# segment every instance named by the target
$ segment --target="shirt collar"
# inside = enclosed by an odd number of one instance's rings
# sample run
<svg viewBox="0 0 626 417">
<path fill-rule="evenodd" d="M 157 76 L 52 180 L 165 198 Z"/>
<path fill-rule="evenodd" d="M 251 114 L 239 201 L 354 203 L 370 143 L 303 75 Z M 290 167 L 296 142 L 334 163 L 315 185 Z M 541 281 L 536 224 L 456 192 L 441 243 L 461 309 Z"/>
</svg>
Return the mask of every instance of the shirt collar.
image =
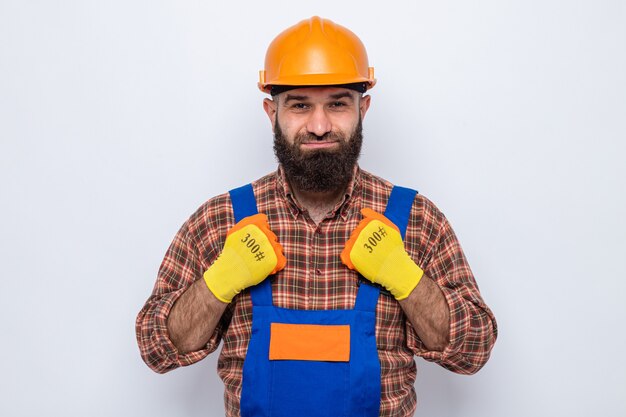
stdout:
<svg viewBox="0 0 626 417">
<path fill-rule="evenodd" d="M 360 194 L 361 184 L 361 170 L 357 163 L 354 168 L 353 174 L 344 194 L 344 198 L 337 203 L 331 212 L 333 216 L 338 212 L 344 221 L 347 219 L 351 208 L 355 206 L 355 201 Z M 285 175 L 284 168 L 280 164 L 277 171 L 277 187 L 279 192 L 285 197 L 290 211 L 293 216 L 296 217 L 304 210 L 298 203 L 293 194 Z"/>
</svg>

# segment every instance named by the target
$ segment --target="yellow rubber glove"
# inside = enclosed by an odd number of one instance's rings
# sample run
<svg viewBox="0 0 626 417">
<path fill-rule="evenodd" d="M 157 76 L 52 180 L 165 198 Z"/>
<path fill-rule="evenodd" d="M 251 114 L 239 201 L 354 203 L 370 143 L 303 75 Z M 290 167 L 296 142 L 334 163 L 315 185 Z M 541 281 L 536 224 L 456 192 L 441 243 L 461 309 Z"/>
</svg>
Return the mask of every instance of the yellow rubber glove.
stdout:
<svg viewBox="0 0 626 417">
<path fill-rule="evenodd" d="M 222 252 L 217 259 L 207 270 L 204 274 L 204 279 L 209 289 L 220 301 L 228 303 L 242 290 L 259 283 L 268 276 L 282 270 L 286 264 L 286 259 L 283 254 L 282 246 L 278 243 L 276 235 L 270 230 L 266 214 L 257 214 L 243 219 L 229 230 Z"/>
<path fill-rule="evenodd" d="M 371 209 L 365 208 L 360 211 L 364 217 L 352 233 L 341 254 L 341 261 L 352 270 L 356 270 L 367 279 L 384 287 L 398 300 L 406 299 L 413 290 L 417 286 L 423 275 L 423 271 L 410 257 L 406 250 L 398 227 L 387 218 Z"/>
</svg>

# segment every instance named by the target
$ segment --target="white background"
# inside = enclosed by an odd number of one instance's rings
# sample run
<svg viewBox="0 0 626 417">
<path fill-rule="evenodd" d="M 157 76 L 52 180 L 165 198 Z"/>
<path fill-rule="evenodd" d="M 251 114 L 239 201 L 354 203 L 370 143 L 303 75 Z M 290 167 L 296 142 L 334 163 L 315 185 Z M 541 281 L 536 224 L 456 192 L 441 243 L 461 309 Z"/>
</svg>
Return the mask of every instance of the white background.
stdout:
<svg viewBox="0 0 626 417">
<path fill-rule="evenodd" d="M 134 318 L 150 293 L 164 252 L 180 225 L 204 200 L 275 170 L 270 130 L 256 85 L 267 45 L 281 30 L 316 13 L 350 28 L 363 39 L 379 80 L 365 124 L 365 144 L 360 166 L 396 183 L 417 188 L 445 212 L 457 232 L 485 298 L 499 319 L 500 335 L 489 363 L 477 376 L 458 376 L 418 358 L 418 416 L 624 416 L 626 412 L 625 263 L 626 3 L 616 0 L 409 1 L 222 2 L 200 1 L 56 1 L 0 0 L 0 325 L 0 416 L 223 416 L 222 385 L 215 372 L 215 355 L 193 366 L 163 375 L 153 374 L 140 359 L 134 333 Z"/>
</svg>

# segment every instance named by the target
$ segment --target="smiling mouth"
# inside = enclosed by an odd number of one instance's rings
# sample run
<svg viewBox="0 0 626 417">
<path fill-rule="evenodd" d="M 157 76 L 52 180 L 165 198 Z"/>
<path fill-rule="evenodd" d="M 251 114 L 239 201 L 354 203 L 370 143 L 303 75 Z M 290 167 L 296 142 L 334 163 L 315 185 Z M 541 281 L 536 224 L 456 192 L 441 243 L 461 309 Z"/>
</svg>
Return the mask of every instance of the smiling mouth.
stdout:
<svg viewBox="0 0 626 417">
<path fill-rule="evenodd" d="M 336 141 L 313 141 L 309 142 L 302 142 L 300 146 L 303 148 L 316 149 L 320 149 L 333 147 L 338 146 L 338 142 Z"/>
</svg>

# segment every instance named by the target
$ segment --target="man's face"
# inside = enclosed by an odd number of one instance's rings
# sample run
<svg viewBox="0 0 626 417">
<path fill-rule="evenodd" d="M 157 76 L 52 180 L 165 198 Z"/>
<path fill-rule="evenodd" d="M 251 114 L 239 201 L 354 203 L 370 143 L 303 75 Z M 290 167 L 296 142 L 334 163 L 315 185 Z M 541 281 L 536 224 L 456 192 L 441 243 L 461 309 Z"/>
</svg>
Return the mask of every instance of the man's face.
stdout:
<svg viewBox="0 0 626 417">
<path fill-rule="evenodd" d="M 350 180 L 361 149 L 362 137 L 362 128 L 361 121 L 369 106 L 370 96 L 363 97 L 358 93 L 350 89 L 330 87 L 313 87 L 291 90 L 283 93 L 273 100 L 265 99 L 264 107 L 272 123 L 274 131 L 274 150 L 290 182 L 303 191 L 334 191 L 344 188 Z"/>
</svg>

